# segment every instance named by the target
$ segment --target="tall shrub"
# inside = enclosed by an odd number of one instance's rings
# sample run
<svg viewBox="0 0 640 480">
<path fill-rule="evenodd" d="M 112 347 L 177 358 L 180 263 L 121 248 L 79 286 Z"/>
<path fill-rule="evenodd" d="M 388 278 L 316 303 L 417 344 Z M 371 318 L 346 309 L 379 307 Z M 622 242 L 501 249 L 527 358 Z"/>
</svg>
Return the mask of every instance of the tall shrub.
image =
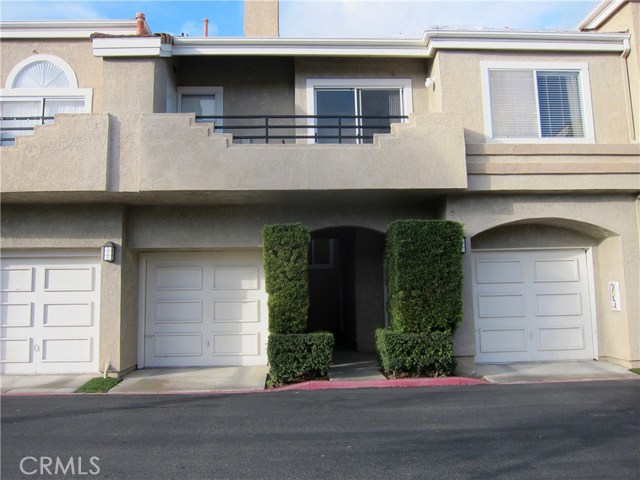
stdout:
<svg viewBox="0 0 640 480">
<path fill-rule="evenodd" d="M 385 261 L 388 284 L 388 304 L 391 326 L 394 331 L 400 333 L 422 333 L 436 331 L 452 333 L 462 320 L 462 258 L 461 249 L 463 238 L 463 226 L 456 222 L 440 220 L 400 220 L 392 223 L 388 228 Z"/>
<path fill-rule="evenodd" d="M 269 324 L 270 333 L 290 334 L 306 332 L 308 320 L 309 298 L 307 260 L 310 241 L 310 235 L 307 229 L 301 224 L 276 224 L 263 227 L 263 254 L 265 265 L 265 286 L 268 294 Z"/>
</svg>

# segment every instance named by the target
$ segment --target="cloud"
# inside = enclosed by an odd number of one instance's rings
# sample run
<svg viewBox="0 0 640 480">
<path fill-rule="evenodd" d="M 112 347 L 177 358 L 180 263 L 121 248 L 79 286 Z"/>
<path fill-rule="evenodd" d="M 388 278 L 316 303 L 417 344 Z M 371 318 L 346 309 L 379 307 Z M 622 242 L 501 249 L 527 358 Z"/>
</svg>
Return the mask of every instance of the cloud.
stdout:
<svg viewBox="0 0 640 480">
<path fill-rule="evenodd" d="M 595 1 L 508 1 L 490 1 L 478 0 L 474 1 L 428 0 L 417 1 L 403 0 L 341 0 L 321 1 L 281 0 L 280 13 L 280 32 L 283 37 L 381 37 L 402 35 L 418 37 L 424 30 L 437 25 L 456 27 L 480 26 L 497 28 L 528 29 L 538 28 L 570 29 L 599 2 Z"/>
</svg>

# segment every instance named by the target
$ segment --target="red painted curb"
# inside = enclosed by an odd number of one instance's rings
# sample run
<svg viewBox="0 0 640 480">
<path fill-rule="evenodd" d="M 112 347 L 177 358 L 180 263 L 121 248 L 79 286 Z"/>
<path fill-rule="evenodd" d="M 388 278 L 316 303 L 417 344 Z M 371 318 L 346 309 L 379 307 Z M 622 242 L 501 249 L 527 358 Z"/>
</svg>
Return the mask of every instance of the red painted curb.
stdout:
<svg viewBox="0 0 640 480">
<path fill-rule="evenodd" d="M 452 386 L 471 385 L 488 384 L 489 382 L 482 380 L 463 377 L 443 377 L 439 378 L 423 378 L 401 379 L 370 380 L 366 381 L 310 381 L 301 383 L 282 386 L 269 390 L 273 391 L 302 390 L 310 391 L 313 390 L 336 389 L 382 388 L 405 388 L 418 387 L 441 386 Z"/>
</svg>

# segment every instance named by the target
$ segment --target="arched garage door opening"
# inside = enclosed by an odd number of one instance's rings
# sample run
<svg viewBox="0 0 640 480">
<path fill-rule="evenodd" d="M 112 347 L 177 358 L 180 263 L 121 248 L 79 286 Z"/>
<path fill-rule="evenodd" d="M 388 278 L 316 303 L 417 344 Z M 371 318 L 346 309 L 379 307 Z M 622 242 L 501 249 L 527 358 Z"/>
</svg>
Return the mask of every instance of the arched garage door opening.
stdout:
<svg viewBox="0 0 640 480">
<path fill-rule="evenodd" d="M 476 363 L 503 363 L 531 361 L 591 360 L 598 357 L 594 270 L 594 252 L 599 244 L 613 233 L 594 226 L 570 220 L 556 219 L 539 219 L 498 226 L 475 235 L 471 240 L 472 251 L 473 303 L 476 340 Z"/>
<path fill-rule="evenodd" d="M 337 348 L 361 351 L 375 351 L 375 328 L 385 327 L 385 317 L 383 263 L 385 237 L 383 233 L 359 227 L 334 227 L 311 232 L 312 240 L 309 258 L 309 282 L 310 298 L 309 329 L 314 330 L 327 330 L 335 335 Z"/>
</svg>

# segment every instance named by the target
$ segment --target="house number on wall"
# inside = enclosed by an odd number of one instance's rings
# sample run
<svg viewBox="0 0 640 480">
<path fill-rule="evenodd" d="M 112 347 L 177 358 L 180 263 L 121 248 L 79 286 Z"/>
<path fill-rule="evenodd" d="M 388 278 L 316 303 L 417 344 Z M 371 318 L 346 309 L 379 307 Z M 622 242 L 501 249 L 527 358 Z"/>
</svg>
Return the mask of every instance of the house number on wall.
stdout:
<svg viewBox="0 0 640 480">
<path fill-rule="evenodd" d="M 609 281 L 608 286 L 610 309 L 613 311 L 621 311 L 621 307 L 620 290 L 619 281 Z"/>
</svg>

